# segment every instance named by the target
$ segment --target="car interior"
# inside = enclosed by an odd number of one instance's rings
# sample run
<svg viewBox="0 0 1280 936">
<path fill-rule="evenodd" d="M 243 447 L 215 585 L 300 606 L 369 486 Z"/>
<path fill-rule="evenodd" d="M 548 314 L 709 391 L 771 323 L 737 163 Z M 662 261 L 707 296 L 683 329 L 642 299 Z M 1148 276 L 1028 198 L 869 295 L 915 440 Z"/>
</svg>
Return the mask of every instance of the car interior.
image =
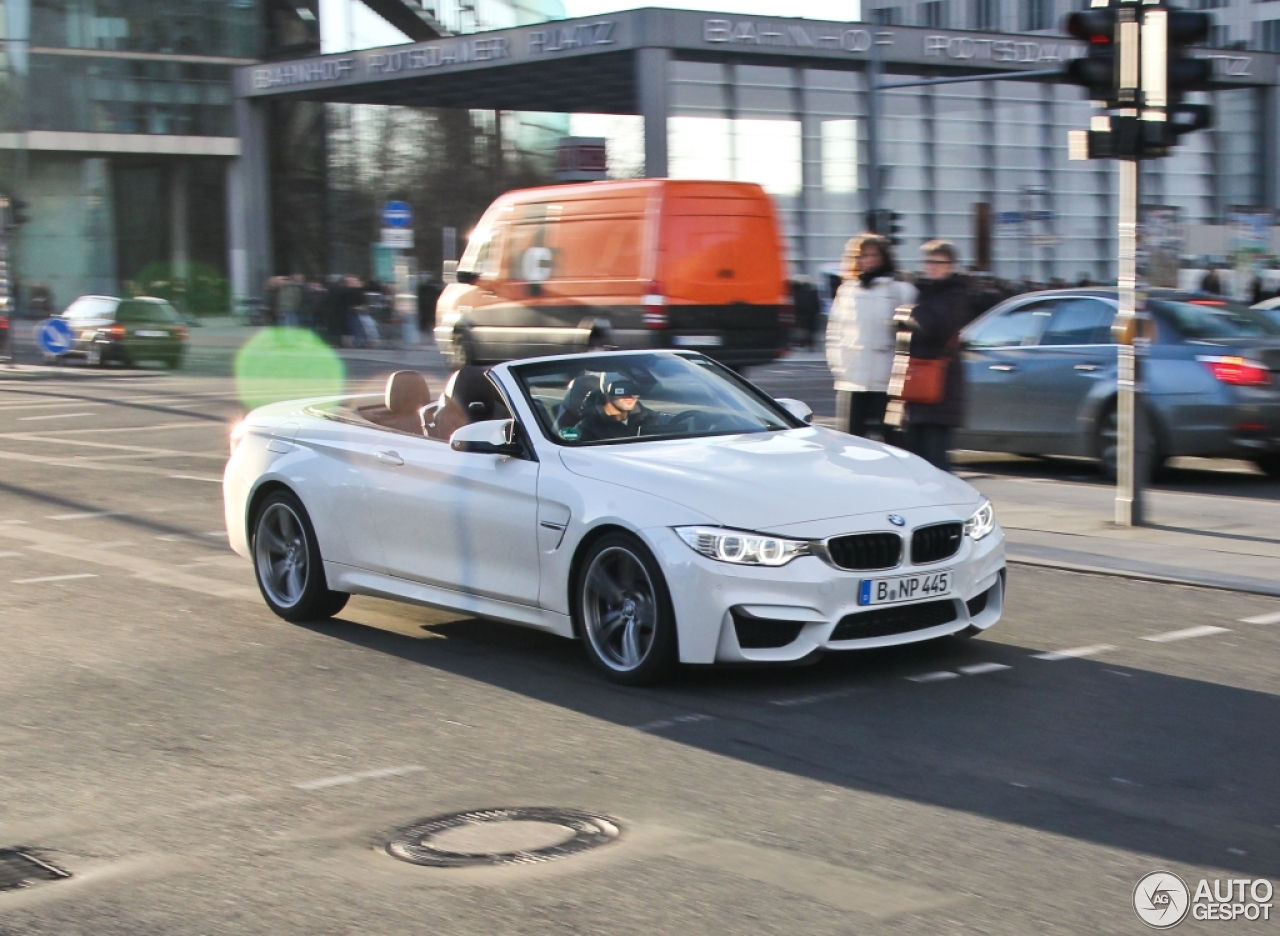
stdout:
<svg viewBox="0 0 1280 936">
<path fill-rule="evenodd" d="M 398 371 L 388 376 L 382 402 L 358 407 L 359 417 L 383 428 L 447 442 L 453 433 L 462 426 L 485 420 L 510 418 L 510 413 L 502 397 L 487 375 L 487 367 L 467 366 L 452 374 L 439 398 L 433 399 L 428 383 L 422 374 L 409 370 Z"/>
</svg>

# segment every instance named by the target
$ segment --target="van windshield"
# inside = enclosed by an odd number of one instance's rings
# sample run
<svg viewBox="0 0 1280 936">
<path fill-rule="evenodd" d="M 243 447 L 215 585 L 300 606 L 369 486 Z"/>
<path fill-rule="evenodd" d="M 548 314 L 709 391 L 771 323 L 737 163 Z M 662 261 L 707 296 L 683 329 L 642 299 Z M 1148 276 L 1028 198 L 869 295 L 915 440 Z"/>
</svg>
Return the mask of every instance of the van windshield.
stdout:
<svg viewBox="0 0 1280 936">
<path fill-rule="evenodd" d="M 641 353 L 633 354 L 609 353 L 511 367 L 512 371 L 536 414 L 546 437 L 557 444 L 573 446 L 643 442 L 650 440 L 778 431 L 803 425 L 768 397 L 721 365 L 699 355 Z"/>
</svg>

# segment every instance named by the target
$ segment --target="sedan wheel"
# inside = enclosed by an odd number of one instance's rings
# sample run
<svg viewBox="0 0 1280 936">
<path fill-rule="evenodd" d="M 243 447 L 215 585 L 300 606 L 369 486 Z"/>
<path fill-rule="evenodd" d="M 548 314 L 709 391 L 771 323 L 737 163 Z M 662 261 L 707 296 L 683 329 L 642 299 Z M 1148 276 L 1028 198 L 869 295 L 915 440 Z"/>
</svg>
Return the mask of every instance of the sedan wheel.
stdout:
<svg viewBox="0 0 1280 936">
<path fill-rule="evenodd" d="M 578 582 L 575 619 L 591 658 L 611 679 L 625 684 L 638 685 L 655 681 L 666 675 L 675 663 L 677 646 L 674 617 L 660 571 L 646 548 L 630 535 L 616 534 L 601 538 L 584 558 Z"/>
<path fill-rule="evenodd" d="M 253 552 L 256 577 L 264 598 L 275 613 L 286 620 L 296 621 L 328 618 L 340 611 L 349 597 L 346 593 L 330 591 L 327 587 L 322 561 L 313 529 L 302 505 L 291 493 L 280 491 L 268 496 L 256 518 L 253 534 Z"/>
<path fill-rule="evenodd" d="M 1114 481 L 1117 475 L 1118 453 L 1118 409 L 1114 406 L 1110 406 L 1098 421 L 1096 447 L 1101 474 L 1109 481 Z"/>
</svg>

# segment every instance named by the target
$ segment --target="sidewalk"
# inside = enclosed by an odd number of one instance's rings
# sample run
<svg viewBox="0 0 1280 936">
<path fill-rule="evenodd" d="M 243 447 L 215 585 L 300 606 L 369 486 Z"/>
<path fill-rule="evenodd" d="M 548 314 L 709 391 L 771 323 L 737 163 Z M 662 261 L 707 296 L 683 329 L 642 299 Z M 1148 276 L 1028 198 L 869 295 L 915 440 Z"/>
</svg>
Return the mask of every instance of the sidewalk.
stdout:
<svg viewBox="0 0 1280 936">
<path fill-rule="evenodd" d="M 1115 488 L 1104 484 L 1005 477 L 962 471 L 961 475 L 991 499 L 1006 535 L 1007 555 L 1012 562 L 1197 585 L 1269 595 L 1280 596 L 1280 499 L 1153 490 L 1146 494 L 1147 525 L 1135 528 L 1121 528 L 1113 524 Z"/>
</svg>

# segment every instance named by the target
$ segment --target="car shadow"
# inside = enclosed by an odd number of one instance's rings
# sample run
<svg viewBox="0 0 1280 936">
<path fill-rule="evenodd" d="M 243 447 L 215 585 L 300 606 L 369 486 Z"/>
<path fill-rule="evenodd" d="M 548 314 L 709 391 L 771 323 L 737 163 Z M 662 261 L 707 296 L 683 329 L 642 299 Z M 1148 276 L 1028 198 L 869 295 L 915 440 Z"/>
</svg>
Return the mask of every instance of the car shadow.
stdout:
<svg viewBox="0 0 1280 936">
<path fill-rule="evenodd" d="M 907 647 L 828 656 L 807 667 L 683 668 L 669 684 L 639 690 L 612 684 L 590 667 L 579 645 L 540 632 L 479 620 L 422 625 L 432 639 L 420 640 L 338 619 L 304 625 L 316 633 L 515 693 L 624 728 L 661 734 L 672 741 L 737 761 L 847 788 L 965 813 L 1161 860 L 1273 876 L 1280 875 L 1280 848 L 1273 827 L 1280 819 L 1274 795 L 1280 750 L 1272 741 L 1280 727 L 1280 704 L 1273 694 L 1084 659 L 1048 663 L 1031 656 L 1045 648 L 954 638 Z"/>
</svg>

